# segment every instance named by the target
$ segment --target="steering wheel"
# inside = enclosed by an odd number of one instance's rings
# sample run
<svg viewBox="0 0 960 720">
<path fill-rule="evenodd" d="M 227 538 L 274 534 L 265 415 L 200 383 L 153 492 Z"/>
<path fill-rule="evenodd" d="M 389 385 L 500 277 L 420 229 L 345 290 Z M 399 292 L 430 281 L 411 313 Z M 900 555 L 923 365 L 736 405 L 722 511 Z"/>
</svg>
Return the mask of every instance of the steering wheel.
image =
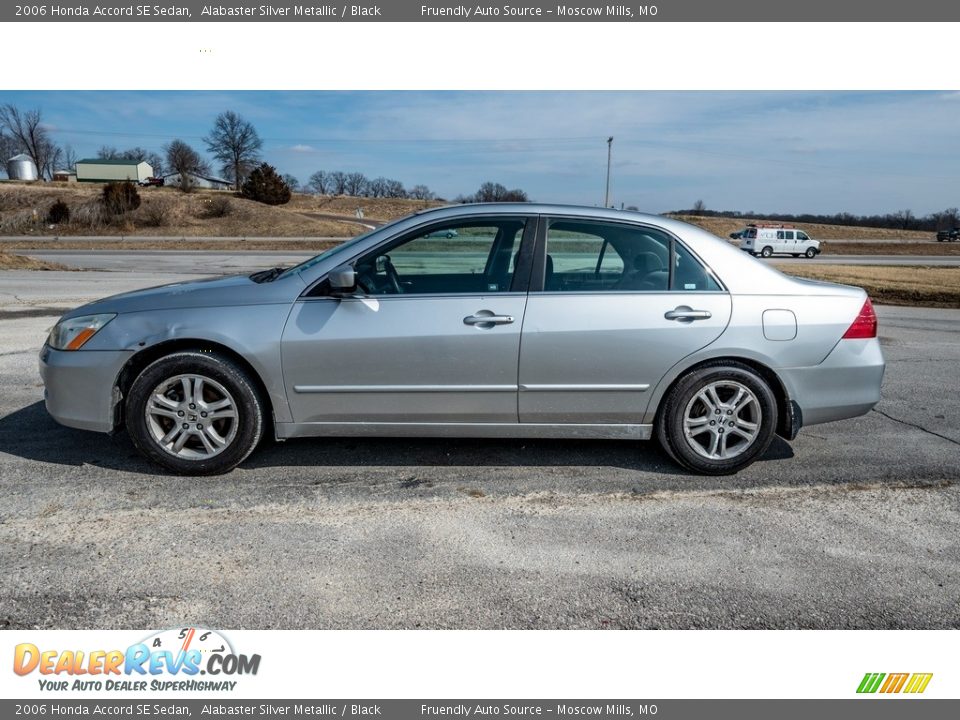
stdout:
<svg viewBox="0 0 960 720">
<path fill-rule="evenodd" d="M 385 255 L 384 257 L 384 268 L 390 288 L 392 289 L 395 294 L 403 294 L 403 290 L 401 284 L 400 279 L 395 267 L 389 257 Z"/>
</svg>

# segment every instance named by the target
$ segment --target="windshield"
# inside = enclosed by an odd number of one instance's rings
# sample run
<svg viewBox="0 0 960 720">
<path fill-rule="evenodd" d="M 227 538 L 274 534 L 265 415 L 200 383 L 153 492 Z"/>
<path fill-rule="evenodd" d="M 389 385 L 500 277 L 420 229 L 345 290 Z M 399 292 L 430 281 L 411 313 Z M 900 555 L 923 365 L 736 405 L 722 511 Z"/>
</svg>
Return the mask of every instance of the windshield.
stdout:
<svg viewBox="0 0 960 720">
<path fill-rule="evenodd" d="M 307 260 L 284 271 L 278 278 L 284 278 L 296 273 L 304 271 L 325 260 L 335 254 L 352 246 L 365 239 L 381 228 L 376 228 L 334 246 L 315 256 Z"/>
</svg>

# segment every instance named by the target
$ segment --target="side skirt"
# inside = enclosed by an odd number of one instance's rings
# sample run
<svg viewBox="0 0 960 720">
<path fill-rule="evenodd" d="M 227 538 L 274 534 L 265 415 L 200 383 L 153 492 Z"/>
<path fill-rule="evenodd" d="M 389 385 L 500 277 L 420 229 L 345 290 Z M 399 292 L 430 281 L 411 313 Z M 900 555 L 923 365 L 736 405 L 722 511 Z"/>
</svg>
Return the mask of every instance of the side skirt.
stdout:
<svg viewBox="0 0 960 720">
<path fill-rule="evenodd" d="M 647 440 L 652 437 L 652 424 L 557 424 L 523 423 L 364 423 L 275 423 L 276 439 L 281 440 L 302 437 L 354 437 L 358 436 L 403 437 L 493 438 L 598 439 Z"/>
</svg>

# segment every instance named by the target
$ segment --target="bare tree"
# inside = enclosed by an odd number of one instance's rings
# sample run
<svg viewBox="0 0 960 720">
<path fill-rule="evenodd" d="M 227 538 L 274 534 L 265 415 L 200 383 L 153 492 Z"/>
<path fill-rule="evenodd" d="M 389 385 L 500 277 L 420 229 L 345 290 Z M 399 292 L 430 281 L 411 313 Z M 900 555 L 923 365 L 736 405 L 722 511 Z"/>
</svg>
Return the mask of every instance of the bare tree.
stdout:
<svg viewBox="0 0 960 720">
<path fill-rule="evenodd" d="M 332 193 L 336 195 L 342 195 L 346 194 L 346 190 L 347 184 L 346 180 L 347 174 L 341 171 L 335 171 L 330 173 L 329 177 L 330 179 Z"/>
<path fill-rule="evenodd" d="M 38 109 L 22 111 L 13 104 L 0 105 L 0 132 L 14 141 L 33 161 L 41 178 L 51 178 L 57 162 L 63 153 L 51 137 L 47 126 L 43 124 L 41 111 Z"/>
<path fill-rule="evenodd" d="M 694 204 L 692 210 L 692 215 L 702 215 L 706 209 L 706 205 L 702 199 L 698 199 Z"/>
<path fill-rule="evenodd" d="M 64 147 L 63 158 L 63 167 L 69 171 L 75 171 L 75 167 L 79 158 L 76 153 L 70 145 Z"/>
<path fill-rule="evenodd" d="M 209 172 L 209 166 L 196 150 L 182 140 L 176 139 L 164 147 L 167 165 L 170 170 L 179 175 L 180 189 L 187 193 L 193 189 L 194 183 L 192 176 L 205 174 Z"/>
<path fill-rule="evenodd" d="M 345 186 L 346 194 L 353 196 L 361 196 L 366 192 L 367 179 L 363 173 L 357 172 L 351 172 L 346 175 L 345 182 Z"/>
<path fill-rule="evenodd" d="M 409 193 L 410 197 L 419 200 L 431 200 L 435 198 L 435 195 L 426 185 L 418 184 L 411 189 Z"/>
<path fill-rule="evenodd" d="M 288 173 L 283 175 L 282 178 L 292 192 L 298 191 L 300 187 L 300 182 L 297 177 L 293 175 Z"/>
<path fill-rule="evenodd" d="M 387 189 L 388 182 L 387 178 L 380 176 L 368 182 L 367 187 L 368 196 L 376 198 L 385 197 Z"/>
<path fill-rule="evenodd" d="M 960 209 L 953 207 L 951 208 L 947 208 L 941 215 L 941 226 L 947 229 L 951 229 L 956 227 L 960 227 Z"/>
<path fill-rule="evenodd" d="M 97 152 L 97 158 L 109 160 L 117 159 L 121 157 L 121 153 L 116 147 L 104 145 L 101 145 Z"/>
<path fill-rule="evenodd" d="M 387 180 L 384 196 L 390 198 L 407 198 L 407 193 L 402 183 L 397 180 Z"/>
<path fill-rule="evenodd" d="M 910 228 L 914 221 L 914 216 L 910 208 L 894 212 L 893 217 L 900 228 L 905 230 Z"/>
<path fill-rule="evenodd" d="M 329 174 L 321 170 L 311 174 L 308 185 L 311 189 L 318 194 L 324 195 L 329 194 L 331 187 L 331 180 Z"/>
<path fill-rule="evenodd" d="M 212 131 L 204 139 L 208 151 L 218 162 L 222 163 L 223 171 L 234 183 L 237 192 L 246 176 L 259 162 L 262 142 L 253 125 L 232 110 L 217 115 Z"/>
</svg>

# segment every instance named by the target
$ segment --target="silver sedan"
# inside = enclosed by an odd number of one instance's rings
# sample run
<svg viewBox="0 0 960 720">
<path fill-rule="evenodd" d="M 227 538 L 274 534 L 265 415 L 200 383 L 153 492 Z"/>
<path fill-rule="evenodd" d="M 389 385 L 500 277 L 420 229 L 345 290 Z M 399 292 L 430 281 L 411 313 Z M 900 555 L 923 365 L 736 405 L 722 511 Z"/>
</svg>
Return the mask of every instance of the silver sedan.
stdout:
<svg viewBox="0 0 960 720">
<path fill-rule="evenodd" d="M 243 461 L 267 433 L 279 440 L 309 436 L 406 436 L 524 438 L 614 438 L 633 441 L 655 437 L 669 456 L 690 471 L 712 474 L 734 473 L 764 454 L 776 434 L 792 440 L 803 426 L 860 416 L 878 403 L 884 367 L 872 304 L 862 289 L 787 277 L 697 227 L 663 217 L 604 209 L 532 204 L 479 204 L 436 209 L 409 216 L 338 246 L 294 267 L 147 289 L 106 298 L 67 313 L 53 329 L 39 357 L 48 411 L 59 423 L 108 434 L 124 428 L 143 454 L 178 474 L 224 473 Z"/>
</svg>

